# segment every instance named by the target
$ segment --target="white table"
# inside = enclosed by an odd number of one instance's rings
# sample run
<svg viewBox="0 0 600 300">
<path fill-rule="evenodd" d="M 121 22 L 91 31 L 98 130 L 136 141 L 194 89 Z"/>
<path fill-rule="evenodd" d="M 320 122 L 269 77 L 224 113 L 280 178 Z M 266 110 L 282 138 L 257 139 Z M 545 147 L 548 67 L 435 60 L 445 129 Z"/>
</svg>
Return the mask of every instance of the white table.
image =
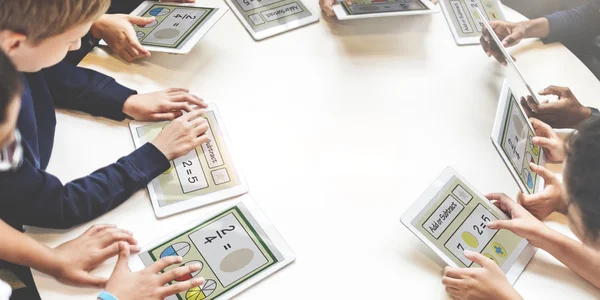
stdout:
<svg viewBox="0 0 600 300">
<path fill-rule="evenodd" d="M 517 188 L 489 140 L 504 70 L 477 46 L 457 47 L 442 15 L 339 22 L 324 17 L 319 23 L 260 42 L 255 43 L 230 11 L 187 57 L 154 53 L 152 58 L 135 64 L 126 64 L 102 50 L 96 50 L 83 61 L 82 65 L 110 74 L 126 85 L 143 92 L 174 86 L 186 88 L 210 101 L 218 104 L 253 196 L 297 254 L 295 263 L 243 293 L 239 299 L 446 299 L 441 279 L 443 264 L 427 247 L 400 224 L 399 217 L 447 165 L 453 166 L 483 192 L 504 192 L 515 196 Z M 116 160 L 134 149 L 127 124 L 93 118 L 79 113 L 59 112 L 54 153 L 48 170 L 66 181 L 85 175 Z M 584 104 L 600 106 L 600 84 L 577 58 L 559 44 L 545 45 L 537 41 L 529 41 L 512 50 L 534 89 L 540 89 L 550 84 L 569 86 Z M 146 191 L 140 191 L 124 204 L 98 219 L 67 231 L 58 231 L 28 228 L 29 235 L 51 247 L 76 237 L 92 224 L 113 223 L 132 231 L 142 245 L 216 208 L 209 206 L 160 220 L 155 219 Z M 543 251 L 539 251 L 515 286 L 527 299 L 599 299 L 600 292 Z M 95 299 L 98 290 L 69 288 L 40 273 L 33 274 L 43 299 Z M 569 232 L 564 219 L 558 218 L 549 225 L 565 233 Z M 113 259 L 97 270 L 98 274 L 109 275 L 114 263 Z M 510 20 L 523 19 L 517 13 L 508 10 Z M 317 1 L 308 3 L 318 12 Z"/>
</svg>

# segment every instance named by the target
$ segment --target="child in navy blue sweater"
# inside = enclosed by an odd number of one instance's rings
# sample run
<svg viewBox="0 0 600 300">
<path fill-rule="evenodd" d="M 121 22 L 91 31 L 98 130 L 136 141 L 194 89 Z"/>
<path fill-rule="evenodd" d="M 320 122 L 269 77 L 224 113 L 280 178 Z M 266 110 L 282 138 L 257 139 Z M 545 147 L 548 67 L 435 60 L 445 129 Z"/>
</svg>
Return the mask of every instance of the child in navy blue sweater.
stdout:
<svg viewBox="0 0 600 300">
<path fill-rule="evenodd" d="M 69 50 L 79 49 L 81 39 L 89 30 L 93 21 L 102 15 L 110 4 L 110 0 L 24 0 L 20 1 L 0 0 L 0 46 L 21 72 L 24 89 L 22 96 L 22 105 L 17 125 L 23 139 L 24 157 L 23 166 L 15 172 L 0 174 L 0 189 L 2 193 L 0 204 L 0 217 L 16 228 L 26 225 L 56 228 L 66 228 L 92 220 L 124 202 L 135 192 L 144 187 L 154 178 L 169 168 L 169 161 L 187 153 L 208 140 L 204 134 L 208 127 L 206 121 L 200 117 L 203 112 L 200 108 L 207 107 L 202 100 L 183 89 L 174 89 L 148 94 L 140 94 L 119 84 L 113 79 L 97 72 L 77 67 L 67 63 L 59 63 Z M 116 120 L 122 120 L 128 116 L 138 120 L 168 120 L 178 118 L 164 129 L 154 141 L 145 145 L 114 163 L 96 171 L 90 175 L 64 184 L 57 178 L 45 171 L 51 155 L 56 125 L 55 106 L 82 111 Z M 182 116 L 182 110 L 190 112 Z"/>
</svg>

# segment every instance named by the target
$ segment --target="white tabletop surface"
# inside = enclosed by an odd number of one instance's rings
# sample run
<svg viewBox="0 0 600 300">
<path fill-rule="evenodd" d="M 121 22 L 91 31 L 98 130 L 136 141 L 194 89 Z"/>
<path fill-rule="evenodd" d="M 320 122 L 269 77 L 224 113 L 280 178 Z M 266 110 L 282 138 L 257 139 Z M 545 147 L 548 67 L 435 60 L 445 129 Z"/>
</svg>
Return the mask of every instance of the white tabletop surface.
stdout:
<svg viewBox="0 0 600 300">
<path fill-rule="evenodd" d="M 169 87 L 184 87 L 218 105 L 250 188 L 250 193 L 297 254 L 296 262 L 240 295 L 238 299 L 447 299 L 441 280 L 443 262 L 399 222 L 399 217 L 447 165 L 453 166 L 483 192 L 503 192 L 516 196 L 517 187 L 489 140 L 504 70 L 477 46 L 456 46 L 442 13 L 430 16 L 400 17 L 342 22 L 325 17 L 318 23 L 259 42 L 253 40 L 232 13 L 228 12 L 187 56 L 154 53 L 152 58 L 133 64 L 125 63 L 98 48 L 83 61 L 82 65 L 114 76 L 120 82 L 143 93 Z M 120 123 L 76 113 L 60 111 L 54 151 L 48 170 L 66 182 L 85 175 L 116 160 L 134 149 L 127 122 Z M 532 39 L 511 50 L 535 90 L 551 84 L 569 86 L 584 104 L 599 106 L 600 82 L 561 44 L 545 45 Z M 142 190 L 113 211 L 89 223 L 64 231 L 28 228 L 29 235 L 51 247 L 76 237 L 92 224 L 111 223 L 133 231 L 142 246 L 215 208 L 210 206 L 160 220 L 155 218 L 146 190 Z M 516 284 L 516 289 L 527 299 L 599 299 L 600 292 L 545 252 L 539 250 Z M 95 299 L 98 290 L 68 287 L 41 273 L 33 273 L 43 299 Z M 547 224 L 563 232 L 569 233 L 565 218 L 556 218 Z M 114 258 L 98 269 L 97 274 L 109 275 L 114 264 Z M 517 13 L 507 10 L 510 21 L 523 19 Z M 317 1 L 307 3 L 318 12 Z"/>
</svg>

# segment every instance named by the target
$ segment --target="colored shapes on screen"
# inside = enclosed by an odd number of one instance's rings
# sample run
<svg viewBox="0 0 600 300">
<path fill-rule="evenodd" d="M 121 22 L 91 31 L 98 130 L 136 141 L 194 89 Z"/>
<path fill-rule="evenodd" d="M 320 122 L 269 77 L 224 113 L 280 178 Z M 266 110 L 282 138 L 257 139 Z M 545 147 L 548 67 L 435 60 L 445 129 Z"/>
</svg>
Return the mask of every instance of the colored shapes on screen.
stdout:
<svg viewBox="0 0 600 300">
<path fill-rule="evenodd" d="M 170 11 L 170 9 L 162 7 L 158 7 L 151 10 L 150 10 L 149 14 L 153 16 L 162 16 L 167 15 Z"/>
<path fill-rule="evenodd" d="M 468 246 L 472 248 L 476 248 L 479 246 L 479 242 L 475 236 L 472 233 L 464 231 L 461 236 L 463 240 Z"/>
<path fill-rule="evenodd" d="M 166 175 L 172 172 L 173 168 L 173 164 L 171 162 L 169 168 L 169 169 L 162 174 Z"/>
<path fill-rule="evenodd" d="M 179 256 L 183 257 L 184 256 L 189 252 L 190 248 L 190 247 L 189 243 L 184 242 L 180 242 L 175 244 L 168 247 L 161 253 L 160 258 L 171 256 Z"/>
<path fill-rule="evenodd" d="M 493 242 L 492 245 L 493 250 L 494 248 L 494 253 L 498 256 L 502 257 L 506 257 L 507 254 L 506 251 L 503 246 L 496 242 Z"/>
<path fill-rule="evenodd" d="M 192 288 L 185 293 L 186 300 L 201 300 L 206 298 L 210 296 L 215 290 L 217 286 L 216 282 L 210 279 L 206 281 L 202 287 L 196 287 Z"/>
<path fill-rule="evenodd" d="M 201 266 L 199 270 L 191 273 L 189 273 L 175 279 L 175 281 L 180 281 L 178 282 L 185 281 L 191 279 L 200 273 L 203 268 L 204 264 L 200 261 L 196 260 L 192 261 L 190 261 L 185 263 L 181 265 L 182 267 L 184 266 L 196 264 L 200 264 Z"/>
<path fill-rule="evenodd" d="M 534 187 L 533 178 L 530 171 L 526 169 L 524 169 L 523 175 L 528 187 L 528 188 L 532 189 Z"/>
<path fill-rule="evenodd" d="M 234 251 L 230 253 L 224 257 L 220 264 L 220 269 L 224 272 L 234 272 L 239 270 L 245 267 L 251 262 L 254 257 L 254 252 L 250 249 L 246 248 L 242 248 Z"/>
<path fill-rule="evenodd" d="M 494 258 L 491 254 L 487 253 L 484 253 L 483 255 L 488 258 L 495 262 L 497 265 L 498 263 L 498 262 L 495 257 Z"/>
</svg>

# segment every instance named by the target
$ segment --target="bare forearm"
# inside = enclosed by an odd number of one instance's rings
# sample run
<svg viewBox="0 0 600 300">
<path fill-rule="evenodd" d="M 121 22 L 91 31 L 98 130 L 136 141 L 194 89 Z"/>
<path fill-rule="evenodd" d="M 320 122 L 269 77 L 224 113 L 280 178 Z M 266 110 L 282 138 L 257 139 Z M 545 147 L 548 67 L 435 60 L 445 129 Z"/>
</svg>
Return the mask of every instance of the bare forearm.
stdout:
<svg viewBox="0 0 600 300">
<path fill-rule="evenodd" d="M 520 23 L 525 27 L 525 38 L 544 38 L 548 36 L 550 31 L 550 27 L 549 22 L 547 18 L 540 18 L 531 20 L 525 21 Z"/>
<path fill-rule="evenodd" d="M 564 264 L 581 277 L 598 288 L 600 288 L 600 252 L 588 247 L 581 243 L 555 231 L 551 230 L 541 244 L 540 242 L 540 248 L 545 250 Z"/>
<path fill-rule="evenodd" d="M 2 221 L 0 221 L 0 236 L 2 236 L 6 242 L 0 243 L 0 259 L 16 264 L 33 268 L 44 272 L 48 272 L 53 268 L 52 263 L 53 262 L 52 258 L 51 249 L 43 245 L 22 233 L 16 230 Z"/>
</svg>

